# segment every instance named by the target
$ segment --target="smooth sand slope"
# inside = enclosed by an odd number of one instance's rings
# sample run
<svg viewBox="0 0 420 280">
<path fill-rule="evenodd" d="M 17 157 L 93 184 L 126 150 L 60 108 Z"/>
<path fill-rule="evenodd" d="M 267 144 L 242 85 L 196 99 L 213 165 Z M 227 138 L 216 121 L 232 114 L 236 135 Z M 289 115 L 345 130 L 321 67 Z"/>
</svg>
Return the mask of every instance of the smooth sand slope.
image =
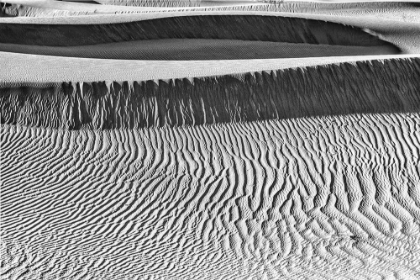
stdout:
<svg viewBox="0 0 420 280">
<path fill-rule="evenodd" d="M 141 13 L 153 11 L 158 12 L 164 12 L 169 10 L 178 11 L 204 10 L 208 9 L 212 10 L 227 9 L 244 9 L 249 8 L 253 9 L 259 6 L 267 6 L 267 4 L 254 1 L 243 0 L 233 1 L 163 1 L 159 0 L 147 1 L 143 1 L 143 3 L 137 3 L 137 7 L 132 6 L 128 7 L 119 5 L 118 6 L 108 5 L 98 5 L 98 3 L 74 2 L 47 0 L 5 0 L 0 8 L 4 15 L 13 16 L 28 16 L 32 17 L 45 16 L 71 16 L 80 15 L 103 14 L 128 13 Z"/>
<path fill-rule="evenodd" d="M 259 59 L 276 58 L 341 56 L 384 54 L 397 54 L 403 52 L 400 47 L 384 40 L 367 30 L 341 24 L 309 19 L 277 16 L 241 15 L 215 15 L 185 16 L 147 19 L 128 22 L 105 24 L 65 24 L 56 22 L 52 24 L 0 22 L 0 31 L 4 36 L 0 37 L 0 51 L 73 57 L 118 59 L 177 60 Z"/>
<path fill-rule="evenodd" d="M 305 44 L 283 43 L 260 41 L 227 40 L 217 39 L 159 39 L 157 40 L 142 40 L 90 45 L 84 46 L 60 47 L 42 46 L 11 44 L 0 44 L 0 51 L 27 54 L 35 54 L 66 57 L 77 57 L 111 59 L 140 60 L 194 60 L 259 59 L 292 58 L 336 56 L 368 55 L 391 54 L 399 53 L 398 49 L 392 46 L 349 46 L 318 44 Z"/>
<path fill-rule="evenodd" d="M 291 68 L 295 69 L 301 67 L 336 64 L 346 62 L 353 64 L 362 61 L 397 59 L 399 60 L 419 58 L 420 55 L 390 55 L 356 56 L 320 57 L 273 59 L 229 60 L 189 60 L 185 61 L 139 60 L 117 60 L 47 56 L 0 52 L 0 79 L 3 84 L 14 84 L 18 86 L 22 84 L 45 83 L 61 83 L 65 81 L 77 81 L 90 82 L 105 81 L 109 83 L 116 81 L 136 81 L 181 79 L 186 78 L 191 80 L 195 77 L 217 76 L 230 74 L 237 75 L 249 72 L 259 72 Z"/>
<path fill-rule="evenodd" d="M 360 46 L 391 46 L 393 45 L 363 30 L 349 26 L 317 20 L 310 20 L 299 18 L 272 16 L 244 15 L 203 15 L 201 16 L 187 16 L 160 18 L 123 23 L 103 24 L 83 24 L 75 25 L 53 24 L 26 24 L 0 23 L 1 43 L 7 43 L 29 45 L 58 46 L 74 46 L 137 40 L 166 39 L 228 39 L 262 41 L 296 43 L 339 45 Z"/>
<path fill-rule="evenodd" d="M 96 25 L 100 24 L 105 25 L 119 23 L 127 23 L 150 19 L 178 17 L 185 16 L 194 16 L 253 15 L 278 16 L 317 20 L 318 21 L 326 21 L 343 25 L 350 25 L 377 35 L 383 40 L 387 41 L 397 46 L 406 53 L 420 53 L 420 23 L 418 15 L 419 9 L 415 4 L 399 3 L 341 4 L 333 5 L 322 4 L 320 8 L 312 3 L 296 4 L 291 3 L 291 7 L 286 8 L 282 5 L 278 7 L 271 5 L 274 11 L 268 12 L 267 9 L 262 11 L 249 9 L 245 7 L 240 7 L 236 10 L 203 10 L 189 11 L 173 10 L 167 9 L 163 12 L 159 12 L 151 10 L 143 13 L 134 12 L 131 14 L 106 14 L 86 16 L 77 16 L 41 17 L 6 17 L 0 18 L 0 22 L 4 23 L 15 24 L 19 23 L 34 24 L 58 25 L 63 24 L 69 25 L 92 24 Z M 69 12 L 66 10 L 61 10 L 60 13 Z"/>
<path fill-rule="evenodd" d="M 418 161 L 420 148 L 419 71 L 417 59 L 369 62 L 246 75 L 189 81 L 122 83 L 69 83 L 13 87 L 3 84 L 1 93 L 4 116 L 1 136 L 2 158 L 2 209 L 3 275 L 10 279 L 364 279 L 417 279 L 420 275 L 418 264 L 420 253 L 420 182 Z M 126 129 L 132 115 L 136 121 L 136 129 Z M 140 101 L 125 102 L 123 97 L 131 95 Z M 89 121 L 89 112 L 100 115 Z M 326 113 L 326 117 L 313 117 L 319 112 Z M 345 112 L 353 114 L 345 116 L 331 116 Z M 387 114 L 368 114 L 371 110 Z"/>
<path fill-rule="evenodd" d="M 263 6 L 219 7 L 186 12 L 170 9 L 160 13 L 148 8 L 51 1 L 23 1 L 25 6 L 7 6 L 0 15 L 13 16 L 11 12 L 18 11 L 18 17 L 0 17 L 0 170 L 1 240 L 0 273 L 3 280 L 36 280 L 217 279 L 259 280 L 308 279 L 387 279 L 420 280 L 420 74 L 419 23 L 414 3 L 389 3 L 341 4 L 295 3 L 268 5 L 266 13 L 257 10 Z"/>
</svg>

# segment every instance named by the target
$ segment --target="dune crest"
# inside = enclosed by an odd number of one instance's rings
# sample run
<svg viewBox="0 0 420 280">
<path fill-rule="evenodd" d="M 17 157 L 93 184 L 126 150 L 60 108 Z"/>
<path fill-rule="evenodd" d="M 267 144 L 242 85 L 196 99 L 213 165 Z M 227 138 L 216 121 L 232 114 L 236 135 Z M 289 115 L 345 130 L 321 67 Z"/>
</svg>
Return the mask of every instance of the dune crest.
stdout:
<svg viewBox="0 0 420 280">
<path fill-rule="evenodd" d="M 415 112 L 420 110 L 420 79 L 420 59 L 415 59 L 359 62 L 353 65 L 348 63 L 333 65 L 247 74 L 163 81 L 115 82 L 66 82 L 58 84 L 3 84 L 0 89 L 0 102 L 3 114 L 1 119 L 2 123 L 58 128 L 63 127 L 71 129 L 95 129 L 134 128 L 210 124 L 228 122 L 255 121 L 260 120 L 361 113 Z"/>
<path fill-rule="evenodd" d="M 79 0 L 75 2 L 48 0 L 8 0 L 0 4 L 0 274 L 6 280 L 245 280 L 419 280 L 420 274 L 420 4 L 399 2 L 337 3 L 268 0 L 264 3 L 248 1 L 152 0 L 97 0 L 100 4 Z"/>
<path fill-rule="evenodd" d="M 162 18 L 123 23 L 91 25 L 34 24 L 26 24 L 0 23 L 0 33 L 4 35 L 0 37 L 0 43 L 49 46 L 66 46 L 87 45 L 138 40 L 146 40 L 176 38 L 195 39 L 228 39 L 261 41 L 318 44 L 357 46 L 380 46 L 384 45 L 393 46 L 393 44 L 382 40 L 360 29 L 340 24 L 316 20 L 310 20 L 301 18 L 249 15 L 205 15 L 201 16 L 189 16 Z"/>
</svg>

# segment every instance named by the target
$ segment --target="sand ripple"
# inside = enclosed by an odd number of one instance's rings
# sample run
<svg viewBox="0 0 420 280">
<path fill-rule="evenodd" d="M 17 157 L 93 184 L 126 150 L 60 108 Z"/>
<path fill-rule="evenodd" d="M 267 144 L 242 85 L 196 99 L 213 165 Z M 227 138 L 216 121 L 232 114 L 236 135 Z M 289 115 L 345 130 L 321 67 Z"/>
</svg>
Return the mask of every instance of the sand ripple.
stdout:
<svg viewBox="0 0 420 280">
<path fill-rule="evenodd" d="M 419 277 L 420 237 L 420 169 L 419 165 L 420 141 L 420 115 L 412 114 L 358 115 L 189 127 L 144 129 L 140 130 L 70 131 L 4 125 L 1 134 L 2 156 L 2 228 L 4 249 L 2 271 L 7 279 L 263 279 L 304 279 L 309 276 L 318 279 L 374 279 L 393 275 L 397 278 L 412 279 Z"/>
</svg>

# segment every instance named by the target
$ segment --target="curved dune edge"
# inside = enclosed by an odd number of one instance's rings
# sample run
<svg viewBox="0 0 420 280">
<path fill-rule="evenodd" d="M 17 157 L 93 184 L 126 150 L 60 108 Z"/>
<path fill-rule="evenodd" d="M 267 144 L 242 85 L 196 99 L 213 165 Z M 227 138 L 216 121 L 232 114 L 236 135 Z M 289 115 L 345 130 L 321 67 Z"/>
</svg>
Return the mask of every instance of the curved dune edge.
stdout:
<svg viewBox="0 0 420 280">
<path fill-rule="evenodd" d="M 375 34 L 379 35 L 381 39 L 385 40 L 397 46 L 406 53 L 420 53 L 420 27 L 418 19 L 419 17 L 412 13 L 408 17 L 403 11 L 396 16 L 389 13 L 385 16 L 381 16 L 366 14 L 350 14 L 345 13 L 339 14 L 319 14 L 308 12 L 285 12 L 277 11 L 275 12 L 234 10 L 236 11 L 191 11 L 185 12 L 181 11 L 151 12 L 136 14 L 102 15 L 62 17 L 34 17 L 0 18 L 0 23 L 40 24 L 66 24 L 70 25 L 81 24 L 101 24 L 124 23 L 151 19 L 184 16 L 217 15 L 251 15 L 274 16 L 290 17 L 317 20 L 323 20 L 335 23 L 348 25 L 369 30 Z"/>
<path fill-rule="evenodd" d="M 0 43 L 48 46 L 71 46 L 90 45 L 140 40 L 173 39 L 218 39 L 298 43 L 355 46 L 385 46 L 394 47 L 396 53 L 399 48 L 362 29 L 350 26 L 318 20 L 311 20 L 299 18 L 275 16 L 241 15 L 203 15 L 201 16 L 189 16 L 161 18 L 124 23 L 89 25 L 78 25 L 56 24 L 49 25 L 37 24 L 0 24 Z"/>
<path fill-rule="evenodd" d="M 387 55 L 400 53 L 394 46 L 349 46 L 317 44 L 298 44 L 278 42 L 231 40 L 201 39 L 160 39 L 158 40 L 143 40 L 81 46 L 63 47 L 38 46 L 30 45 L 6 44 L 0 43 L 0 51 L 5 52 L 54 56 L 111 59 L 138 60 L 193 60 L 258 59 L 293 58 L 335 56 L 368 55 Z"/>
<path fill-rule="evenodd" d="M 36 83 L 23 85 L 18 83 L 4 84 L 0 87 L 1 123 L 72 129 L 97 129 L 134 128 L 194 125 L 308 117 L 314 116 L 368 113 L 420 112 L 420 58 L 414 59 L 359 62 L 354 65 L 347 63 L 325 66 L 250 73 L 236 76 L 230 75 L 188 79 L 177 79 L 153 81 L 91 82 L 65 82 L 53 84 Z"/>
<path fill-rule="evenodd" d="M 354 279 L 419 280 L 420 273 L 420 55 L 394 55 L 242 60 L 142 61 L 98 59 L 22 54 L 0 52 L 0 136 L 1 278 L 13 280 L 60 279 L 114 280 L 131 279 L 192 280 L 237 280 Z M 389 38 L 406 52 L 420 51 L 419 24 L 409 23 L 390 28 L 394 21 L 378 20 L 379 24 L 371 17 L 358 26 L 373 24 Z M 364 17 L 354 17 L 347 21 L 357 21 Z"/>
<path fill-rule="evenodd" d="M 70 25 L 79 24 L 105 24 L 130 22 L 142 20 L 161 18 L 184 16 L 217 15 L 253 15 L 276 16 L 302 18 L 306 19 L 321 20 L 363 28 L 369 30 L 378 35 L 383 39 L 397 46 L 406 53 L 420 53 L 420 18 L 416 12 L 409 9 L 409 12 L 397 8 L 389 10 L 386 9 L 382 14 L 381 9 L 364 11 L 362 8 L 359 12 L 350 11 L 325 11 L 318 14 L 309 9 L 293 12 L 286 12 L 279 10 L 270 12 L 264 11 L 255 11 L 238 8 L 238 10 L 220 11 L 211 10 L 171 11 L 170 10 L 158 12 L 149 11 L 144 13 L 109 15 L 104 14 L 100 15 L 61 17 L 30 17 L 0 18 L 0 23 L 43 24 L 66 24 Z"/>
<path fill-rule="evenodd" d="M 336 1 L 332 2 L 314 1 L 269 1 L 239 0 L 232 1 L 226 0 L 217 0 L 203 1 L 199 0 L 185 1 L 181 0 L 167 1 L 156 0 L 140 1 L 134 5 L 118 5 L 118 3 L 105 3 L 113 1 L 99 1 L 102 5 L 89 3 L 42 0 L 3 0 L 2 2 L 18 6 L 22 6 L 30 8 L 49 10 L 76 12 L 104 13 L 127 12 L 163 11 L 190 10 L 197 10 L 209 8 L 225 8 L 234 7 L 239 5 L 238 9 L 254 8 L 260 6 L 268 10 L 272 9 L 285 10 L 299 10 L 308 7 L 328 8 L 328 9 L 335 8 L 345 8 L 345 5 L 358 5 L 359 8 L 363 8 L 375 6 L 379 8 L 384 7 L 398 7 L 401 5 L 420 2 L 416 1 L 402 1 L 398 0 L 372 1 L 367 2 L 363 1 Z M 124 1 L 128 4 L 131 1 Z"/>
<path fill-rule="evenodd" d="M 67 17 L 63 16 L 49 17 L 51 16 L 31 17 L 6 17 L 0 18 L 0 23 L 41 24 L 67 24 L 71 25 L 86 24 L 98 24 L 125 23 L 143 20 L 187 16 L 218 15 L 253 15 L 270 16 L 293 17 L 318 20 L 322 20 L 361 27 L 385 27 L 401 29 L 412 28 L 418 27 L 416 19 L 409 18 L 404 20 L 403 16 L 395 17 L 389 16 L 388 18 L 374 17 L 365 14 L 348 16 L 344 13 L 340 14 L 323 14 L 311 13 L 310 11 L 302 12 L 266 11 L 250 11 L 237 9 L 232 11 L 195 10 L 191 11 L 173 11 L 169 10 L 163 11 L 156 11 L 151 10 L 144 13 L 134 13 L 84 15 Z"/>
<path fill-rule="evenodd" d="M 419 58 L 420 55 L 390 55 L 368 56 L 347 56 L 331 57 L 278 59 L 244 60 L 168 61 L 137 61 L 58 57 L 0 52 L 0 83 L 42 83 L 49 82 L 54 83 L 66 81 L 82 81 L 86 82 L 105 81 L 129 81 L 162 80 L 181 78 L 214 76 L 285 69 L 344 63 L 344 62 L 353 63 L 360 61 L 396 59 L 404 59 Z"/>
<path fill-rule="evenodd" d="M 53 1 L 49 0 L 5 0 L 1 2 L 7 3 L 13 5 L 9 9 L 9 13 L 15 13 L 17 17 L 22 14 L 36 17 L 42 15 L 46 16 L 63 14 L 67 13 L 67 15 L 80 15 L 124 13 L 141 13 L 154 11 L 155 12 L 178 11 L 185 11 L 213 9 L 245 8 L 249 6 L 258 6 L 260 5 L 267 6 L 267 3 L 260 3 L 256 1 L 248 1 L 244 0 L 234 1 L 210 1 L 207 3 L 188 4 L 181 1 L 166 6 L 163 2 L 163 5 L 153 6 L 149 5 L 145 6 L 124 6 L 106 5 L 78 2 Z"/>
<path fill-rule="evenodd" d="M 130 279 L 194 280 L 239 279 L 419 279 L 420 270 L 420 55 L 375 56 L 219 61 L 140 61 L 70 58 L 0 52 L 1 160 L 1 245 L 2 277 L 9 279 L 78 279 L 101 280 Z"/>
<path fill-rule="evenodd" d="M 354 279 L 417 279 L 420 274 L 418 259 L 420 239 L 420 176 L 418 167 L 420 122 L 420 114 L 375 114 L 301 119 L 189 127 L 131 130 L 89 131 L 71 131 L 2 125 L 0 137 L 2 150 L 2 255 L 4 262 L 4 277 L 11 279 L 40 279 L 40 275 L 62 280 L 64 266 L 66 279 L 84 278 L 105 280 L 142 278 L 173 279 Z"/>
</svg>

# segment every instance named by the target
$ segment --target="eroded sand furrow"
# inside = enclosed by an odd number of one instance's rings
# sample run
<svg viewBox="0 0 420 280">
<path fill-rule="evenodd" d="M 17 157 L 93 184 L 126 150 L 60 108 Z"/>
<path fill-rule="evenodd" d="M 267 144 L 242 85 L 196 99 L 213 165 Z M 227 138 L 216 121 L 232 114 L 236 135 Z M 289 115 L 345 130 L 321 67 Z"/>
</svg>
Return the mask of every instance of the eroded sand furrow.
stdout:
<svg viewBox="0 0 420 280">
<path fill-rule="evenodd" d="M 281 70 L 232 76 L 228 75 L 213 77 L 163 81 L 129 82 L 108 82 L 45 84 L 17 84 L 3 83 L 0 89 L 1 121 L 4 123 L 46 127 L 74 129 L 94 129 L 133 128 L 194 125 L 314 116 L 362 113 L 415 112 L 420 108 L 419 90 L 420 86 L 420 59 L 414 59 L 358 62 L 354 65 L 347 63 L 336 65 Z M 161 155 L 151 155 L 157 157 L 154 164 L 160 164 Z M 369 152 L 359 151 L 364 154 Z"/>
<path fill-rule="evenodd" d="M 18 270 L 10 271 L 10 267 L 17 264 L 28 273 L 19 279 L 33 279 L 37 273 L 46 273 L 45 279 L 57 278 L 67 265 L 67 277 L 75 279 L 78 268 L 83 271 L 79 278 L 114 279 L 124 277 L 144 279 L 151 275 L 166 279 L 185 279 L 199 277 L 212 279 L 225 278 L 281 277 L 299 280 L 317 273 L 320 279 L 333 277 L 371 279 L 395 273 L 406 279 L 415 279 L 418 275 L 420 203 L 418 152 L 420 145 L 420 115 L 413 114 L 355 115 L 188 127 L 143 129 L 139 130 L 71 131 L 4 125 L 2 138 L 2 164 L 17 170 L 3 174 L 2 200 L 4 241 L 8 248 L 26 243 L 26 247 L 18 252 L 32 256 L 33 261 L 8 261 L 7 276 L 18 275 Z M 61 170 L 67 170 L 67 176 L 58 182 L 53 178 Z M 33 161 L 29 164 L 19 164 L 28 154 Z M 134 267 L 130 265 L 133 260 L 140 265 Z M 12 146 L 9 141 L 22 144 Z M 38 176 L 30 176 L 34 169 Z"/>
</svg>

